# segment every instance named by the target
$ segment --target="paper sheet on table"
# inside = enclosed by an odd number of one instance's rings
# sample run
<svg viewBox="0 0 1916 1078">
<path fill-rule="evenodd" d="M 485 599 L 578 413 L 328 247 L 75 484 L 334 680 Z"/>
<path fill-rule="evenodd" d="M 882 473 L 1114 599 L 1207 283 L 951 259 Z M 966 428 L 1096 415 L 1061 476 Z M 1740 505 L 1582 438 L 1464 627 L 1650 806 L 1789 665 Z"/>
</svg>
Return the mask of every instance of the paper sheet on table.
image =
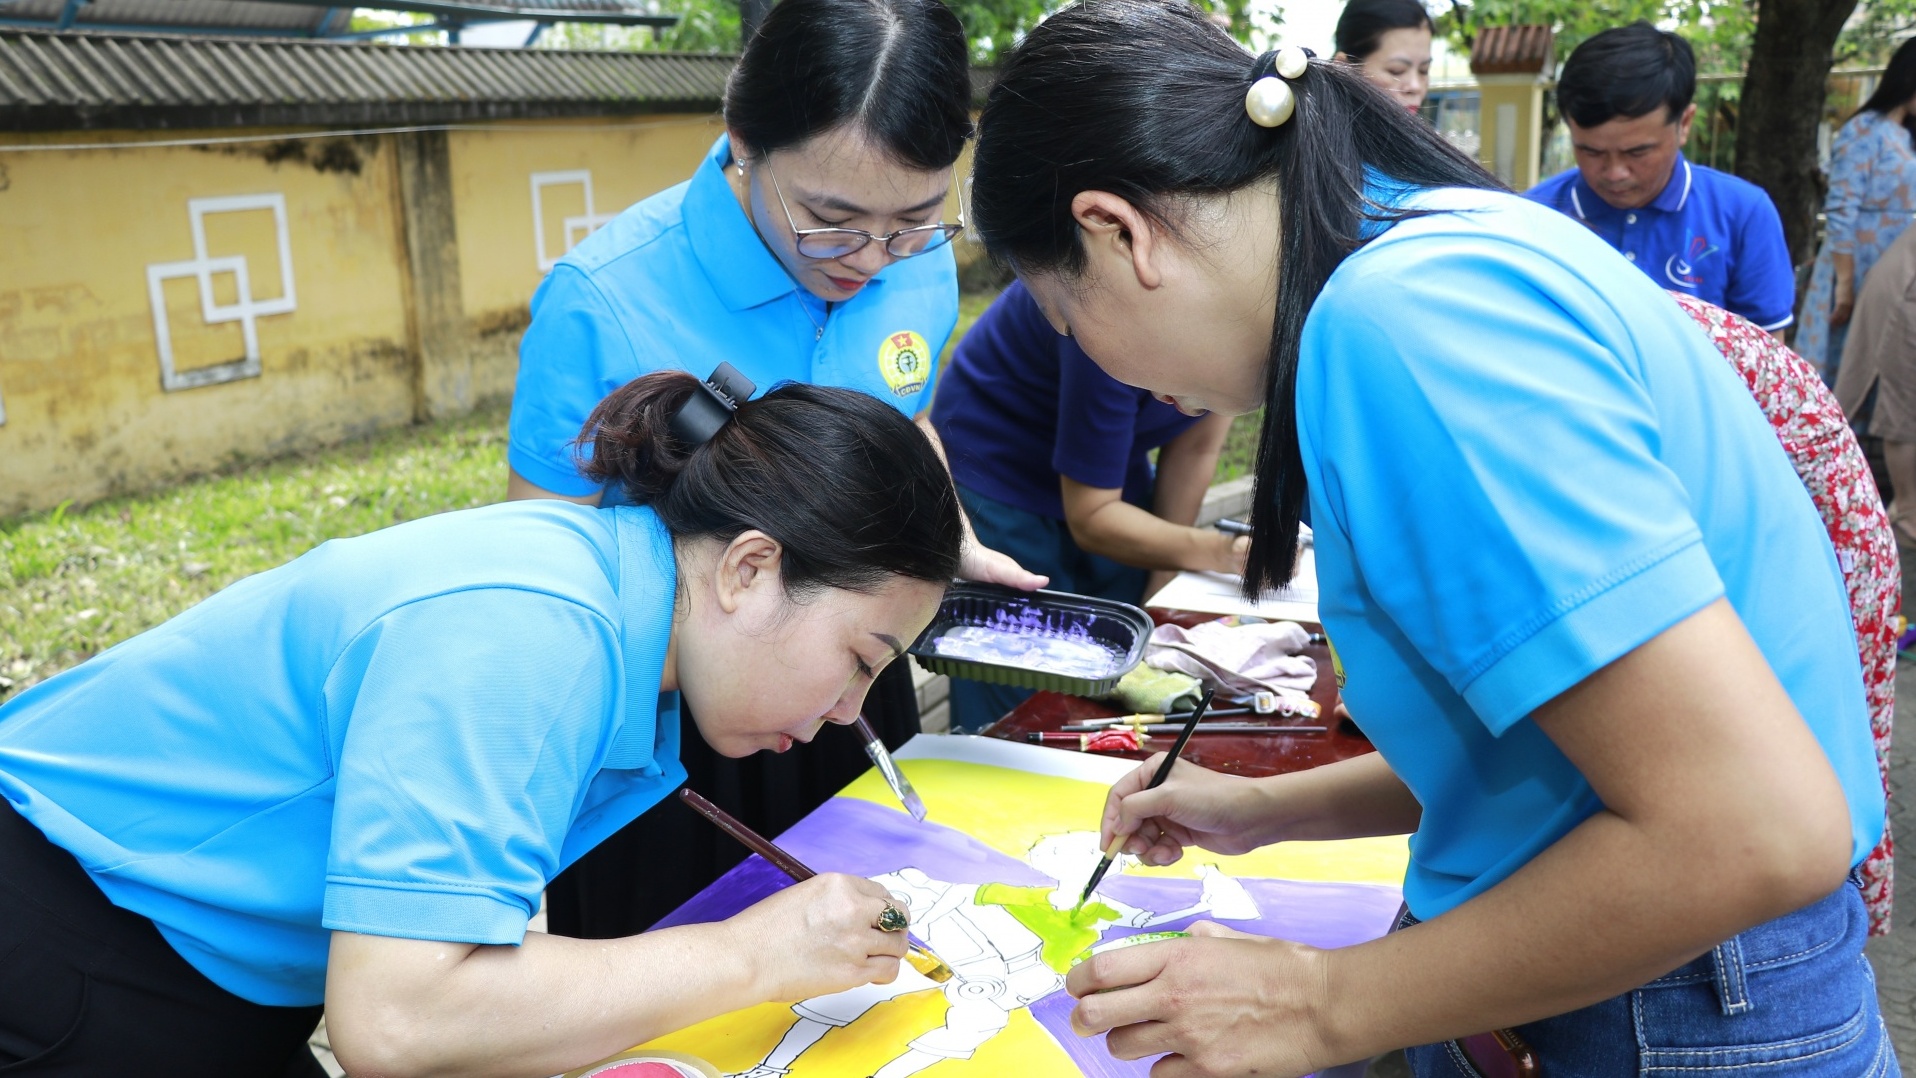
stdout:
<svg viewBox="0 0 1916 1078">
<path fill-rule="evenodd" d="M 1240 594 L 1240 578 L 1235 575 L 1210 572 L 1182 572 L 1147 601 L 1144 605 L 1209 613 L 1252 615 L 1269 619 L 1317 623 L 1318 594 L 1314 549 L 1307 548 L 1301 554 L 1296 575 L 1285 588 L 1264 595 L 1258 602 L 1247 602 Z"/>
</svg>

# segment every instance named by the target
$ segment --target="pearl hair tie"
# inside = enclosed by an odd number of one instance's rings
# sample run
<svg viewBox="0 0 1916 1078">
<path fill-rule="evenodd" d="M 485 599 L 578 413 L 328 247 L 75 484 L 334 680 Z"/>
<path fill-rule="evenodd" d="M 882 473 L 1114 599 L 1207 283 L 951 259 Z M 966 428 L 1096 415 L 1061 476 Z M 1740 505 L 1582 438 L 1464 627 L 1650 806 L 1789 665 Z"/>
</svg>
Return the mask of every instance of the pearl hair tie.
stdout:
<svg viewBox="0 0 1916 1078">
<path fill-rule="evenodd" d="M 1288 46 L 1260 56 L 1253 73 L 1262 73 L 1268 65 L 1275 74 L 1259 74 L 1254 79 L 1245 99 L 1245 108 L 1252 121 L 1262 127 L 1275 128 L 1287 122 L 1294 115 L 1296 101 L 1294 93 L 1286 81 L 1302 76 L 1308 68 L 1310 51 L 1296 46 Z"/>
</svg>

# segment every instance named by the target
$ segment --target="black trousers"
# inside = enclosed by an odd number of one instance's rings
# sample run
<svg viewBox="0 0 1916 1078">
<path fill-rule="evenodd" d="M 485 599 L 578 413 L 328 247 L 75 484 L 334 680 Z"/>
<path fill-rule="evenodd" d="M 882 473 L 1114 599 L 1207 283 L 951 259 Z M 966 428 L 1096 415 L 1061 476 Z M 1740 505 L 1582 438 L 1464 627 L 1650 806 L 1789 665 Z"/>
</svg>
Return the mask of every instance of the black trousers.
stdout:
<svg viewBox="0 0 1916 1078">
<path fill-rule="evenodd" d="M 595 847 L 552 881 L 547 890 L 548 929 L 555 934 L 579 938 L 617 938 L 641 932 L 688 900 L 745 857 L 749 851 L 671 796 Z M 766 837 L 776 837 L 871 766 L 856 729 L 828 723 L 811 743 L 780 754 L 762 752 L 739 760 L 719 756 L 700 737 L 688 711 L 682 708 L 681 755 L 691 787 Z M 919 732 L 919 714 L 907 658 L 889 663 L 868 692 L 864 712 L 887 745 L 895 749 Z"/>
<path fill-rule="evenodd" d="M 321 1078 L 326 1074 L 305 1044 L 321 1016 L 322 1007 L 271 1007 L 254 1004 L 221 989 L 179 956 L 149 919 L 112 905 L 75 860 L 0 798 L 0 1075 L 65 1076 L 129 1075 L 210 1078 Z"/>
</svg>

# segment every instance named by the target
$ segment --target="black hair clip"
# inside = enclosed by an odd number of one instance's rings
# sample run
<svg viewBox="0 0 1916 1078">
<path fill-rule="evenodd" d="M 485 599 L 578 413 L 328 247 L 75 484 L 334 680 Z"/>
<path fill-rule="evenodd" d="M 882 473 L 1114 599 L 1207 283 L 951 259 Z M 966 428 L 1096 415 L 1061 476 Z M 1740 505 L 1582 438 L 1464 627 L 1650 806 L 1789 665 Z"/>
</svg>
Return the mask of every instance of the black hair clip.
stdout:
<svg viewBox="0 0 1916 1078">
<path fill-rule="evenodd" d="M 711 439 L 736 411 L 739 404 L 749 399 L 757 387 L 728 362 L 722 362 L 671 417 L 670 428 L 673 435 L 689 445 L 700 445 Z"/>
</svg>

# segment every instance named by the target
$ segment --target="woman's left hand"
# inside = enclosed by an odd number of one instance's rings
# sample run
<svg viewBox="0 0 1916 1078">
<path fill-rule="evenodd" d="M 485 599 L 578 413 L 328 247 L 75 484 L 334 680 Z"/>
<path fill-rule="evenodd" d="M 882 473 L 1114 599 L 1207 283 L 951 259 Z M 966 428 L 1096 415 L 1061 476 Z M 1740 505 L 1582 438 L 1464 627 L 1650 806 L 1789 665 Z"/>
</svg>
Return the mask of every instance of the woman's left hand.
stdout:
<svg viewBox="0 0 1916 1078">
<path fill-rule="evenodd" d="M 1077 965 L 1067 977 L 1066 989 L 1080 1000 L 1070 1019 L 1082 1037 L 1108 1031 L 1107 1048 L 1114 1057 L 1130 1060 L 1170 1052 L 1152 1067 L 1152 1078 L 1178 1078 L 1255 1073 L 1281 1078 L 1295 1078 L 1343 1061 L 1328 1058 L 1318 1034 L 1324 981 L 1323 951 L 1291 942 L 1244 934 L 1207 921 L 1190 926 L 1192 938 L 1152 943 L 1108 952 Z"/>
<path fill-rule="evenodd" d="M 1009 556 L 981 545 L 974 539 L 968 539 L 965 545 L 960 568 L 960 576 L 968 580 L 1005 585 L 1028 591 L 1044 587 L 1049 581 L 1049 577 L 1027 571 Z"/>
</svg>

